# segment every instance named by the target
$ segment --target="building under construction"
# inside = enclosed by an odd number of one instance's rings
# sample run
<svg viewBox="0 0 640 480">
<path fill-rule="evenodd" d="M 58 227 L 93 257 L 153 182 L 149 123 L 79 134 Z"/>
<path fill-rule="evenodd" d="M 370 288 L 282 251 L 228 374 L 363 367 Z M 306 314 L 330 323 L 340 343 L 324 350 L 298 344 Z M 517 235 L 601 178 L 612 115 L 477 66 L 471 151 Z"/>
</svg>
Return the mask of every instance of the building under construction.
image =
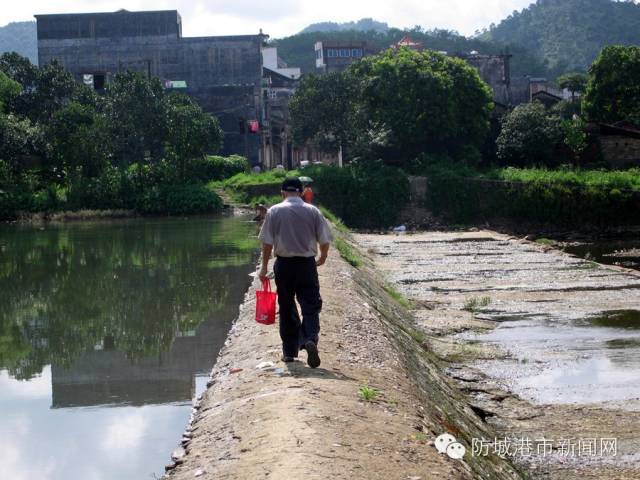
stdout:
<svg viewBox="0 0 640 480">
<path fill-rule="evenodd" d="M 150 77 L 158 77 L 166 88 L 186 93 L 199 103 L 203 109 L 217 117 L 225 134 L 223 154 L 242 154 L 253 163 L 259 163 L 260 131 L 258 122 L 262 111 L 262 60 L 261 49 L 266 38 L 264 34 L 236 36 L 182 37 L 181 15 L 175 10 L 142 12 L 120 11 L 110 13 L 37 15 L 38 57 L 40 66 L 56 59 L 81 82 L 90 85 L 98 91 L 103 90 L 115 74 L 128 70 L 138 71 Z"/>
</svg>

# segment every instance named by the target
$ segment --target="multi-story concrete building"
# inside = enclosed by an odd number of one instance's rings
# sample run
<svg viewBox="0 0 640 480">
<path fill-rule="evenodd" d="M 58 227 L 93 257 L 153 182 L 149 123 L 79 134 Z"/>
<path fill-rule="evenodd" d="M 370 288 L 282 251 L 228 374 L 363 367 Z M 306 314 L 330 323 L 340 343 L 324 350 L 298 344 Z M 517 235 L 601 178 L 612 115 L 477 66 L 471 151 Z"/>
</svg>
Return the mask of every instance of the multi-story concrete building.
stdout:
<svg viewBox="0 0 640 480">
<path fill-rule="evenodd" d="M 316 61 L 316 67 L 320 73 L 328 73 L 342 71 L 349 67 L 353 63 L 370 53 L 367 50 L 367 44 L 364 42 L 325 42 L 320 41 L 315 43 Z"/>
<path fill-rule="evenodd" d="M 262 107 L 262 60 L 261 49 L 267 36 L 262 34 L 238 36 L 183 37 L 181 19 L 177 11 L 132 12 L 121 10 L 111 13 L 37 15 L 38 53 L 39 64 L 43 65 L 56 59 L 78 80 L 92 86 L 99 91 L 105 88 L 115 74 L 128 70 L 139 71 L 148 76 L 159 78 L 167 89 L 179 90 L 191 96 L 208 112 L 218 117 L 225 134 L 223 154 L 243 154 L 254 163 L 259 163 L 260 131 L 256 127 Z"/>
</svg>

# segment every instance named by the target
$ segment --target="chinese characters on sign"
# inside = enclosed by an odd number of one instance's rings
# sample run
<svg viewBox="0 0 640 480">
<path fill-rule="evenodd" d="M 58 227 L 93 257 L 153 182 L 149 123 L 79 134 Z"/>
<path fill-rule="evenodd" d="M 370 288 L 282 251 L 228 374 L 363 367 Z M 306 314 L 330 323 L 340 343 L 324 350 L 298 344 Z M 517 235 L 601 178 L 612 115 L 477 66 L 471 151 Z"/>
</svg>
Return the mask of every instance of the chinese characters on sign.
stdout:
<svg viewBox="0 0 640 480">
<path fill-rule="evenodd" d="M 504 437 L 491 440 L 472 438 L 471 456 L 486 456 L 494 454 L 504 458 L 509 457 L 547 456 L 554 455 L 566 457 L 600 457 L 617 455 L 617 438 L 611 438 L 557 439 L 555 440 L 544 438 L 531 439 L 527 437 L 519 438 L 510 438 Z"/>
</svg>

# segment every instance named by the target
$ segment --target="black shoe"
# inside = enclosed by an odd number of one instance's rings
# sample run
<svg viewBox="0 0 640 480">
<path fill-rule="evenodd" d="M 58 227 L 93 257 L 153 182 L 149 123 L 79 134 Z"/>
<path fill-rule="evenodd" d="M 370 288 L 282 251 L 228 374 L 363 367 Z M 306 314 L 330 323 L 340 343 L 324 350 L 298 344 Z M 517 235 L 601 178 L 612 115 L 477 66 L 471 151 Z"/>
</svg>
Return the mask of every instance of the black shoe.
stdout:
<svg viewBox="0 0 640 480">
<path fill-rule="evenodd" d="M 290 363 L 295 361 L 294 357 L 290 356 L 285 356 L 284 354 L 281 358 L 281 362 L 282 361 L 286 363 Z"/>
<path fill-rule="evenodd" d="M 317 347 L 315 343 L 311 341 L 305 342 L 305 349 L 307 352 L 307 362 L 310 368 L 316 368 L 320 365 L 321 361 L 319 356 Z"/>
</svg>

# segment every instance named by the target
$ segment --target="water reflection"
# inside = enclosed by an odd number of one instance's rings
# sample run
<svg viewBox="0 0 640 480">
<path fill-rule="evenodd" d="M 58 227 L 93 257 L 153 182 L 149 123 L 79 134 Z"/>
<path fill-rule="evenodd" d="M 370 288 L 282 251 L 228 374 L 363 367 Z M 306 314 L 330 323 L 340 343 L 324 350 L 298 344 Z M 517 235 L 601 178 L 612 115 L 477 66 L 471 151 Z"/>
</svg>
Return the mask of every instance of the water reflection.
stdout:
<svg viewBox="0 0 640 480">
<path fill-rule="evenodd" d="M 0 226 L 0 406 L 4 419 L 0 428 L 0 451 L 14 478 L 141 478 L 160 472 L 188 419 L 191 400 L 199 385 L 201 389 L 245 293 L 256 256 L 255 225 L 236 219 L 140 220 L 112 223 L 52 226 L 42 229 Z M 31 462 L 32 451 L 38 451 L 42 461 Z M 116 465 L 118 451 L 127 459 Z M 65 463 L 68 456 L 74 457 L 74 463 Z M 98 407 L 119 405 L 118 409 Z"/>
<path fill-rule="evenodd" d="M 638 312 L 634 310 L 604 311 L 594 316 L 573 319 L 563 317 L 527 316 L 518 321 L 515 317 L 507 321 L 502 321 L 497 328 L 486 334 L 478 335 L 470 334 L 472 338 L 497 344 L 501 348 L 512 353 L 511 361 L 491 360 L 480 363 L 484 371 L 507 382 L 515 392 L 531 401 L 542 404 L 563 403 L 593 403 L 611 401 L 625 401 L 637 398 L 640 390 L 640 334 L 637 327 Z"/>
<path fill-rule="evenodd" d="M 604 241 L 589 243 L 581 243 L 569 244 L 563 247 L 566 252 L 591 260 L 604 264 L 615 265 L 640 270 L 640 242 L 637 240 L 618 240 L 616 241 Z"/>
</svg>

